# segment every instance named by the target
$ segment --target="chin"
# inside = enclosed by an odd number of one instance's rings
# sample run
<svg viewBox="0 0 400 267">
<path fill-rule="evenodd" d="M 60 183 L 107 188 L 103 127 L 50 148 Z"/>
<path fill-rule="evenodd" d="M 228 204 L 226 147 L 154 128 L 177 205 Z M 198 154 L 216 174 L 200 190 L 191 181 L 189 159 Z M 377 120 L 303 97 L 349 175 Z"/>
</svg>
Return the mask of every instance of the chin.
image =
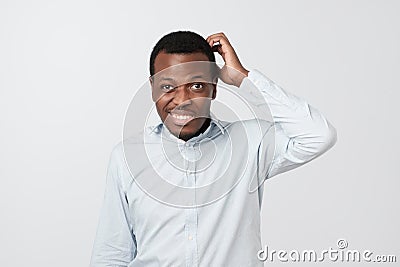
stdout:
<svg viewBox="0 0 400 267">
<path fill-rule="evenodd" d="M 173 123 L 169 121 L 170 122 L 166 123 L 165 119 L 164 122 L 171 133 L 175 136 L 181 139 L 186 141 L 193 137 L 198 135 L 200 130 L 201 129 L 204 122 L 202 119 L 193 119 L 186 124 L 184 125 L 178 125 Z"/>
</svg>

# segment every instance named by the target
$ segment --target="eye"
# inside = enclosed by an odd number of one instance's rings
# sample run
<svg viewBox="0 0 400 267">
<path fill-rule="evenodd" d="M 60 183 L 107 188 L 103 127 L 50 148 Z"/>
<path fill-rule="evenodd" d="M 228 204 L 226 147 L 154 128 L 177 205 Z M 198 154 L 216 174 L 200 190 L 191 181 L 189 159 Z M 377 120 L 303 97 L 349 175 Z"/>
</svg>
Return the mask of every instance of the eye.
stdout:
<svg viewBox="0 0 400 267">
<path fill-rule="evenodd" d="M 190 89 L 197 91 L 195 90 L 199 90 L 203 88 L 203 84 L 201 83 L 195 83 L 193 84 L 192 84 L 190 88 L 192 88 Z"/>
<path fill-rule="evenodd" d="M 167 91 L 169 91 L 173 90 L 175 87 L 171 85 L 167 84 L 166 85 L 162 85 L 160 86 L 161 90 L 169 92 Z"/>
</svg>

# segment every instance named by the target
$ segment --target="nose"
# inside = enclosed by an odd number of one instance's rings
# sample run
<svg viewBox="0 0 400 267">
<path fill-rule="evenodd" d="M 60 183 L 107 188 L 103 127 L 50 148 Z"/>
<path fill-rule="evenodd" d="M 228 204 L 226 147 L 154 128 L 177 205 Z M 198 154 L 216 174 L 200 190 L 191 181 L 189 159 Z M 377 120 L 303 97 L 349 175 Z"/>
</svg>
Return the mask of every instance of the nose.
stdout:
<svg viewBox="0 0 400 267">
<path fill-rule="evenodd" d="M 191 99 L 189 89 L 184 85 L 180 85 L 182 86 L 178 86 L 175 90 L 173 98 L 173 102 L 178 106 L 185 106 L 191 104 Z"/>
</svg>

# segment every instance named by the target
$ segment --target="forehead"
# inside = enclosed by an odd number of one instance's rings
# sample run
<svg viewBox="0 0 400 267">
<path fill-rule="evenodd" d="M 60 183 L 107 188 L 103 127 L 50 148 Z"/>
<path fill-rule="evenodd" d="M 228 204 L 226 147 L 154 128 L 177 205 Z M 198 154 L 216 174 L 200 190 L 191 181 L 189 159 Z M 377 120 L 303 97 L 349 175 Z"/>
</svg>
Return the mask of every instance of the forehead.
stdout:
<svg viewBox="0 0 400 267">
<path fill-rule="evenodd" d="M 155 59 L 154 65 L 154 69 L 155 73 L 153 78 L 157 81 L 162 79 L 166 77 L 179 80 L 186 77 L 197 76 L 209 76 L 211 68 L 211 66 L 215 62 L 210 62 L 206 55 L 199 52 L 187 54 L 169 54 L 164 52 L 160 52 Z"/>
<path fill-rule="evenodd" d="M 162 50 L 156 57 L 154 63 L 154 69 L 155 73 L 159 72 L 170 67 L 184 63 L 192 62 L 197 61 L 209 61 L 208 57 L 204 54 L 200 52 L 193 53 L 187 54 L 172 54 L 166 53 Z M 186 66 L 192 65 L 190 64 L 186 64 Z"/>
</svg>

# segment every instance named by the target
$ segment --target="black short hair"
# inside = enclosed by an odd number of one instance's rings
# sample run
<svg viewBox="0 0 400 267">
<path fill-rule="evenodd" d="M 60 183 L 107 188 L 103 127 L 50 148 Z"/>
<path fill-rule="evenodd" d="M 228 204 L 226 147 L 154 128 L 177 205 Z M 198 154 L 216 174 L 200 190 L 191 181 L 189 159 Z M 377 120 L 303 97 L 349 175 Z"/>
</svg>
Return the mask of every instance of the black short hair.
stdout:
<svg viewBox="0 0 400 267">
<path fill-rule="evenodd" d="M 155 73 L 154 66 L 155 59 L 158 54 L 162 51 L 166 53 L 173 54 L 188 54 L 193 53 L 200 52 L 206 55 L 210 62 L 215 62 L 215 56 L 210 46 L 204 38 L 200 35 L 194 32 L 190 31 L 177 31 L 166 34 L 162 37 L 156 44 L 153 49 L 150 58 L 150 74 L 152 77 Z"/>
</svg>

